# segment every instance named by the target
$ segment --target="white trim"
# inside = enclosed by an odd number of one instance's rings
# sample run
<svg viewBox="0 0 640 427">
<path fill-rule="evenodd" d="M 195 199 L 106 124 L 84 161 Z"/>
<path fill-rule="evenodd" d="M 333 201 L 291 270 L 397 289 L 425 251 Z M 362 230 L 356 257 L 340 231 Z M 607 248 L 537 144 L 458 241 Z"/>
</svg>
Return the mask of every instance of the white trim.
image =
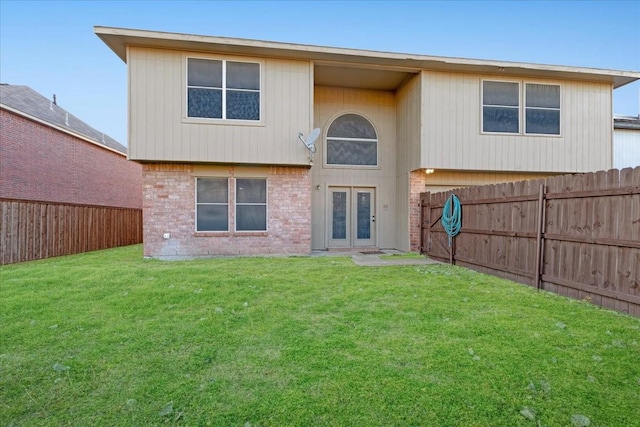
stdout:
<svg viewBox="0 0 640 427">
<path fill-rule="evenodd" d="M 518 80 L 505 80 L 485 79 L 481 79 L 480 84 L 480 133 L 486 135 L 503 135 L 507 136 L 514 135 L 522 135 L 522 128 L 521 124 L 523 120 L 521 107 L 522 105 L 522 82 Z M 487 131 L 484 130 L 484 106 L 490 107 L 516 109 L 518 110 L 518 132 L 509 132 Z M 484 100 L 484 82 L 505 83 L 514 83 L 518 85 L 518 106 L 485 105 Z"/>
<path fill-rule="evenodd" d="M 562 85 L 557 83 L 550 83 L 530 82 L 524 81 L 523 90 L 523 135 L 530 136 L 556 137 L 560 137 L 563 135 L 562 128 Z M 527 128 L 526 113 L 528 109 L 533 110 L 558 111 L 559 115 L 559 133 L 555 134 L 533 133 L 527 132 Z M 558 86 L 559 106 L 558 108 L 544 107 L 527 107 L 526 102 L 526 89 L 528 84 L 546 86 Z"/>
<path fill-rule="evenodd" d="M 0 104 L 0 108 L 1 108 L 16 114 L 33 121 L 62 132 L 102 148 L 115 153 L 121 155 L 126 158 L 128 153 L 123 153 L 113 148 L 107 146 L 88 137 L 81 134 L 54 124 L 18 110 L 1 103 Z"/>
<path fill-rule="evenodd" d="M 269 179 L 266 177 L 233 177 L 234 185 L 234 233 L 268 233 L 269 227 Z M 240 206 L 265 206 L 265 230 L 238 230 L 237 228 L 238 220 L 237 222 L 238 214 L 237 207 L 239 207 L 237 185 L 238 179 L 264 180 L 265 184 L 265 203 L 241 203 Z"/>
</svg>

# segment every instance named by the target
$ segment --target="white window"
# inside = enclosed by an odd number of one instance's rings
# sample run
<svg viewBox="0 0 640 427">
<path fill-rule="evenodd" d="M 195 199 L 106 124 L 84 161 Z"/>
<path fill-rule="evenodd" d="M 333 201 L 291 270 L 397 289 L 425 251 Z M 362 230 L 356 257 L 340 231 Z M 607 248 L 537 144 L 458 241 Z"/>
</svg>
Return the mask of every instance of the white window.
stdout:
<svg viewBox="0 0 640 427">
<path fill-rule="evenodd" d="M 525 132 L 528 134 L 560 135 L 560 86 L 556 85 L 526 83 L 525 104 Z"/>
<path fill-rule="evenodd" d="M 256 179 L 238 178 L 236 181 L 236 208 L 235 225 L 236 231 L 267 231 L 267 187 L 266 179 Z"/>
<path fill-rule="evenodd" d="M 326 154 L 326 165 L 373 166 L 377 166 L 378 142 L 376 132 L 372 124 L 365 118 L 356 114 L 345 114 L 335 119 L 330 126 L 327 133 Z"/>
<path fill-rule="evenodd" d="M 230 120 L 241 120 L 260 121 L 260 64 L 258 63 L 203 59 L 199 58 L 187 58 L 187 118 L 204 118 Z"/>
<path fill-rule="evenodd" d="M 491 81 L 482 81 L 482 131 L 488 133 L 524 134 L 529 135 L 560 135 L 560 119 L 561 115 L 560 100 L 560 85 L 529 83 L 524 83 L 524 106 L 522 101 L 521 82 Z M 524 131 L 519 123 L 524 119 Z"/>
<path fill-rule="evenodd" d="M 196 178 L 196 231 L 228 231 L 228 214 L 229 210 L 228 193 L 228 178 Z"/>
<path fill-rule="evenodd" d="M 519 101 L 520 85 L 516 82 L 507 82 L 483 81 L 482 100 L 482 132 L 511 133 L 520 133 L 519 116 L 520 103 Z"/>
</svg>

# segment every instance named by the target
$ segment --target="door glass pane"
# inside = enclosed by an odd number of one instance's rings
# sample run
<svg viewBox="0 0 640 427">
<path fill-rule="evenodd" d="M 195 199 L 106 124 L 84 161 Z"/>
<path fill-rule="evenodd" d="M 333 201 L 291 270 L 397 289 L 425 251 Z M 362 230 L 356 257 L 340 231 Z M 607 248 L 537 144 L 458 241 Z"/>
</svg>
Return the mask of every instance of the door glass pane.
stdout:
<svg viewBox="0 0 640 427">
<path fill-rule="evenodd" d="M 367 239 L 371 238 L 371 194 L 367 192 L 359 192 L 357 195 L 357 239 Z"/>
<path fill-rule="evenodd" d="M 347 206 L 347 192 L 333 192 L 332 219 L 332 239 L 346 239 L 346 232 L 347 218 L 346 214 Z"/>
</svg>

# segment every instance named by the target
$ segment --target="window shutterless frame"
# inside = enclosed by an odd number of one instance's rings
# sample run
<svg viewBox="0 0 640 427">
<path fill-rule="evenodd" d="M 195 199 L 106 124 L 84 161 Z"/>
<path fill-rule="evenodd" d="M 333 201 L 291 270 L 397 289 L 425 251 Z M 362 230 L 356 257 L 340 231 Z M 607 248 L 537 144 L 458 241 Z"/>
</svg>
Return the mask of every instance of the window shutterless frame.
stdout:
<svg viewBox="0 0 640 427">
<path fill-rule="evenodd" d="M 195 232 L 229 232 L 229 210 L 230 206 L 229 199 L 229 179 L 222 177 L 195 177 Z"/>
<path fill-rule="evenodd" d="M 517 135 L 522 133 L 521 105 L 521 85 L 520 81 L 505 80 L 481 80 L 480 89 L 481 102 L 480 111 L 480 121 L 481 133 L 486 134 L 513 135 Z"/>
<path fill-rule="evenodd" d="M 499 80 L 487 79 L 480 81 L 480 133 L 489 135 L 555 137 L 562 137 L 562 84 L 532 82 L 513 80 Z M 485 103 L 485 82 L 497 84 L 518 84 L 517 116 L 518 120 L 518 132 L 508 131 L 485 130 L 485 108 L 506 109 L 516 110 L 516 105 L 505 105 L 494 102 Z M 527 100 L 527 91 L 534 87 L 538 88 L 538 92 L 550 92 L 545 96 L 535 95 L 536 100 L 532 101 L 531 96 Z"/>
<path fill-rule="evenodd" d="M 343 112 L 332 119 L 325 136 L 324 153 L 324 167 L 333 168 L 347 168 L 380 169 L 380 158 L 379 149 L 380 145 L 377 132 L 371 120 L 360 113 L 352 112 Z"/>
<path fill-rule="evenodd" d="M 268 178 L 237 177 L 235 180 L 235 218 L 234 223 L 235 231 L 239 233 L 264 232 L 268 232 Z"/>
<path fill-rule="evenodd" d="M 185 104 L 184 117 L 188 120 L 255 124 L 262 123 L 263 115 L 263 72 L 261 63 L 242 60 L 193 56 L 185 56 Z"/>
<path fill-rule="evenodd" d="M 560 84 L 534 83 L 526 82 L 524 88 L 524 132 L 526 135 L 543 136 L 560 136 L 562 133 L 562 111 L 561 102 L 562 96 Z"/>
</svg>

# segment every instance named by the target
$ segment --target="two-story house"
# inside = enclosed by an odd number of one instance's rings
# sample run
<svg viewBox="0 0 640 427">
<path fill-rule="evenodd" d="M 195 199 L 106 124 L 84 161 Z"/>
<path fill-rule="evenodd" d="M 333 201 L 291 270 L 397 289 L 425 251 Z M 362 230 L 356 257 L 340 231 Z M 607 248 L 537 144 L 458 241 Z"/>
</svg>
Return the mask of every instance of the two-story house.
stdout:
<svg viewBox="0 0 640 427">
<path fill-rule="evenodd" d="M 393 53 L 103 27 L 95 27 L 96 34 L 128 65 L 129 158 L 144 165 L 144 255 L 167 259 L 226 254 L 309 254 L 311 250 L 391 248 L 416 251 L 419 241 L 419 195 L 422 191 L 612 168 L 612 90 L 640 78 L 639 72 L 632 72 Z M 313 128 L 319 128 L 319 136 L 312 145 Z"/>
</svg>

